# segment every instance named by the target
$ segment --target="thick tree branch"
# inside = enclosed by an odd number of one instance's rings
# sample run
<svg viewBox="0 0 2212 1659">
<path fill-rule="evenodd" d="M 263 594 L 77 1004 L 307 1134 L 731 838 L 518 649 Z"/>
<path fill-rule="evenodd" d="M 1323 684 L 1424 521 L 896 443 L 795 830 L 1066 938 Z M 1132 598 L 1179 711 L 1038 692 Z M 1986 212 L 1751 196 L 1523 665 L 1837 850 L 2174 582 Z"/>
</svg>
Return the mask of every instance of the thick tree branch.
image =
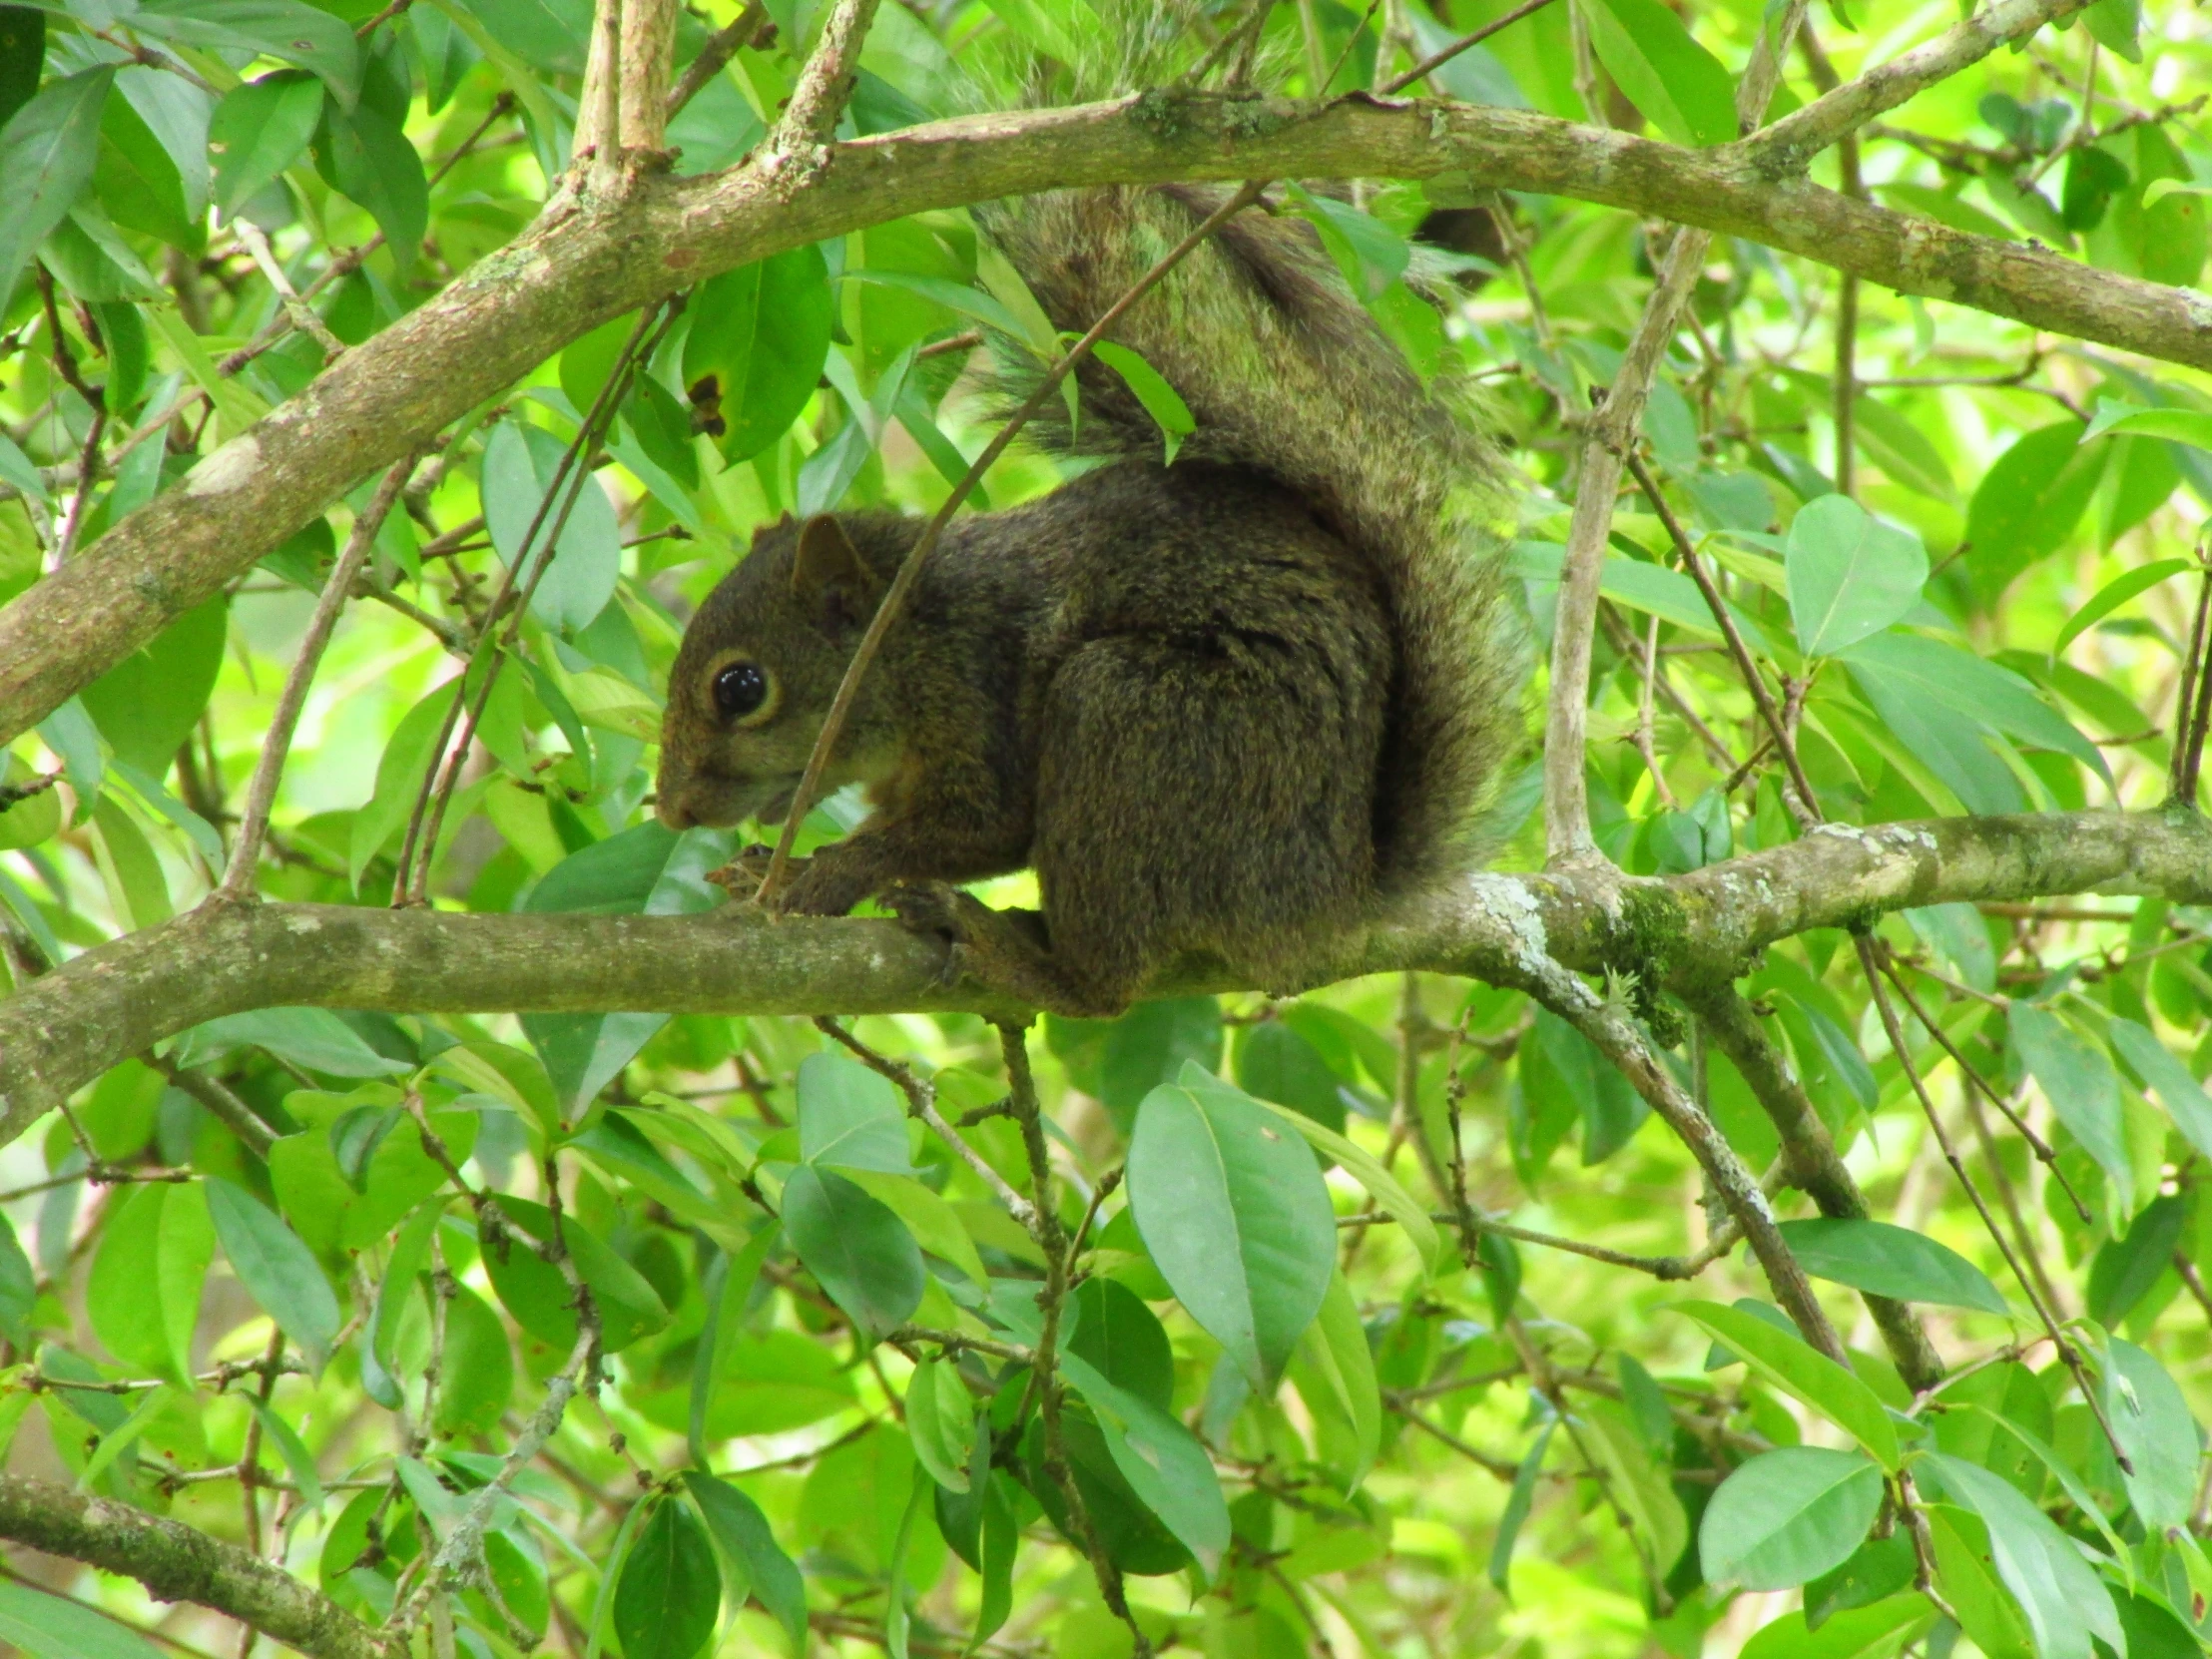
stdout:
<svg viewBox="0 0 2212 1659">
<path fill-rule="evenodd" d="M 858 1013 L 963 1009 L 1000 1017 L 1021 1014 L 970 983 L 945 983 L 943 947 L 882 921 L 768 919 L 749 907 L 694 917 L 480 914 L 321 905 L 222 903 L 83 953 L 0 1002 L 0 1145 L 108 1068 L 182 1029 L 222 1015 L 274 1004 L 415 1012 L 652 1010 L 712 1013 Z M 1694 991 L 1740 972 L 1756 952 L 1783 937 L 1913 905 L 2109 890 L 2160 894 L 2175 902 L 2212 903 L 2212 825 L 2176 810 L 1924 821 L 1865 830 L 1826 825 L 1802 840 L 1663 880 L 1629 880 L 1614 874 L 1470 875 L 1400 918 L 1345 942 L 1305 975 L 1310 984 L 1404 968 L 1448 972 L 1522 986 L 1541 956 L 1581 972 L 1630 967 Z M 1248 987 L 1220 967 L 1186 966 L 1152 987 L 1155 994 Z"/>
<path fill-rule="evenodd" d="M 1355 97 L 1326 106 L 1153 93 L 1078 108 L 966 117 L 833 147 L 822 175 L 789 197 L 751 166 L 699 179 L 649 178 L 618 202 L 562 200 L 518 240 L 362 346 L 0 613 L 0 743 L 21 732 L 315 515 L 359 477 L 396 459 L 592 326 L 735 265 L 898 215 L 1064 186 L 1263 177 L 1422 177 L 1462 170 L 1475 188 L 1564 195 L 1741 237 L 1837 267 L 1881 285 L 1977 307 L 2043 328 L 2185 364 L 2212 368 L 2212 300 L 1845 198 L 1799 179 L 1767 180 L 1744 144 L 1697 152 L 1514 110 Z"/>
<path fill-rule="evenodd" d="M 1871 1215 L 1866 1200 L 1796 1075 L 1757 1023 L 1748 1004 L 1728 985 L 1718 984 L 1693 1003 L 1710 1039 L 1735 1064 L 1779 1133 L 1790 1183 L 1809 1195 L 1825 1218 L 1864 1220 Z M 1940 1380 L 1944 1367 L 1909 1304 L 1867 1293 L 1863 1298 L 1906 1384 L 1918 1393 Z"/>
<path fill-rule="evenodd" d="M 136 1579 L 161 1601 L 190 1601 L 230 1616 L 312 1659 L 398 1659 L 397 1647 L 388 1647 L 375 1631 L 281 1568 L 190 1526 L 53 1482 L 0 1472 L 0 1537 Z"/>
</svg>

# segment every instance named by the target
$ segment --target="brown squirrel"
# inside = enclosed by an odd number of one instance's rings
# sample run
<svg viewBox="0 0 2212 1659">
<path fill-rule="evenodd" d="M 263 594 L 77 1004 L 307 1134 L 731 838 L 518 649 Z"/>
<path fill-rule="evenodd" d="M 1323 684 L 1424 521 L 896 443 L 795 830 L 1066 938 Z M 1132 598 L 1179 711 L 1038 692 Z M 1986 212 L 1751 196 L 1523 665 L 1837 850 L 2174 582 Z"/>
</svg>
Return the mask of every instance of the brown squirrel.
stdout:
<svg viewBox="0 0 2212 1659">
<path fill-rule="evenodd" d="M 1182 394 L 1197 427 L 1168 465 L 1158 427 L 1119 377 L 1093 360 L 1080 369 L 1080 420 L 1045 432 L 1063 450 L 1112 458 L 1033 503 L 952 522 L 863 679 L 825 786 L 864 783 L 873 812 L 848 837 L 819 849 L 767 903 L 777 911 L 833 916 L 876 894 L 912 925 L 951 935 L 954 967 L 1029 1005 L 1086 1017 L 1117 1014 L 1172 955 L 1206 951 L 1274 986 L 1288 984 L 1315 947 L 1468 863 L 1467 830 L 1518 731 L 1520 650 L 1494 549 L 1474 524 L 1493 463 L 1444 388 L 1426 388 L 1353 295 L 1305 222 L 1249 209 L 1191 254 L 1112 328 Z M 659 815 L 671 827 L 783 821 L 850 654 L 919 524 L 888 512 L 846 512 L 770 526 L 692 619 L 671 677 L 658 784 Z M 1060 330 L 1085 330 L 1221 199 L 1214 191 L 1170 187 L 1057 193 L 1001 208 L 984 223 Z M 943 886 L 1031 866 L 1037 871 L 1043 913 L 995 911 Z"/>
</svg>

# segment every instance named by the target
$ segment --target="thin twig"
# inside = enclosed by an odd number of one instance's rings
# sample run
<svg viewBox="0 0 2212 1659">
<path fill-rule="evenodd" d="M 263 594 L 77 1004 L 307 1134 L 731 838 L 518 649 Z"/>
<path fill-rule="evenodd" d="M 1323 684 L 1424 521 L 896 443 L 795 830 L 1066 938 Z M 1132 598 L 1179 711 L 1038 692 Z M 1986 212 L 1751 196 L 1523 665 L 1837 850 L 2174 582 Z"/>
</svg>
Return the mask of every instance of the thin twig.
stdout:
<svg viewBox="0 0 2212 1659">
<path fill-rule="evenodd" d="M 413 467 L 416 458 L 411 452 L 388 469 L 365 509 L 355 517 L 346 544 L 326 580 L 272 717 L 246 797 L 229 866 L 212 897 L 236 901 L 252 894 L 276 797 L 299 715 L 337 619 L 351 593 L 353 583 Z"/>
<path fill-rule="evenodd" d="M 750 0 L 737 18 L 711 36 L 669 92 L 666 115 L 672 120 L 704 87 L 716 78 L 738 51 L 758 45 L 774 24 L 764 0 Z"/>
<path fill-rule="evenodd" d="M 1553 0 L 1525 0 L 1511 11 L 1447 45 L 1376 90 L 1379 96 L 1389 96 L 1426 77 L 1462 53 L 1513 24 L 1551 4 Z"/>
<path fill-rule="evenodd" d="M 816 1026 L 901 1090 L 907 1098 L 910 1111 L 935 1133 L 984 1183 L 1024 1228 L 1034 1233 L 1038 1219 L 1034 1206 L 1013 1188 L 957 1132 L 937 1111 L 934 1087 L 903 1064 L 891 1060 L 863 1044 L 831 1016 L 816 1016 Z"/>
<path fill-rule="evenodd" d="M 1890 1001 L 1869 934 L 1859 930 L 1853 934 L 1855 946 L 1881 1020 L 1942 1155 L 2031 1306 L 2098 1422 L 2121 1469 L 2132 1472 L 2132 1466 L 2114 1434 L 2101 1403 L 2084 1371 L 2077 1351 L 2065 1338 L 1968 1173 L 1914 1062 L 1895 1009 Z"/>
</svg>

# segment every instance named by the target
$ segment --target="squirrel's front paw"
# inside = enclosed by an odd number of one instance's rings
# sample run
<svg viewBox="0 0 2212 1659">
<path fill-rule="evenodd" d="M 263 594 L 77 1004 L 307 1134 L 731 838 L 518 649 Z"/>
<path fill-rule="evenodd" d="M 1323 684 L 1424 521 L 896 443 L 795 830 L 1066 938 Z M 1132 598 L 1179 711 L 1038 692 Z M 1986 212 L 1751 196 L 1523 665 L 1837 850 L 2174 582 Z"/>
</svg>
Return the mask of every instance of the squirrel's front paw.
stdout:
<svg viewBox="0 0 2212 1659">
<path fill-rule="evenodd" d="M 868 875 L 857 873 L 825 854 L 792 864 L 792 876 L 762 901 L 771 910 L 781 914 L 819 916 L 842 916 L 870 892 L 873 882 Z"/>
<path fill-rule="evenodd" d="M 729 891 L 741 902 L 754 899 L 773 859 L 774 847 L 765 843 L 753 843 L 739 849 L 727 863 L 707 873 L 704 879 Z M 792 859 L 789 866 L 794 879 L 808 868 L 807 859 Z"/>
<path fill-rule="evenodd" d="M 966 892 L 938 883 L 897 883 L 879 895 L 879 902 L 892 911 L 907 931 L 941 937 L 948 946 L 941 977 L 944 984 L 956 983 L 965 973 L 967 952 L 965 942 L 973 931 L 970 909 L 987 909 Z"/>
</svg>

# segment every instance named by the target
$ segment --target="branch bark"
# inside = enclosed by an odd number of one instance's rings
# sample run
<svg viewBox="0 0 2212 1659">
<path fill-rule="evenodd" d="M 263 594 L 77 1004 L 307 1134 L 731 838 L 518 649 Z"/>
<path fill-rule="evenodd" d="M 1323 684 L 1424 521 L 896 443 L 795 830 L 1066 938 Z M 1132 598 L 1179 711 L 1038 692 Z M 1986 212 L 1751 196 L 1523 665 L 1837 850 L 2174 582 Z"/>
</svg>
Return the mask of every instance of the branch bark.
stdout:
<svg viewBox="0 0 2212 1659">
<path fill-rule="evenodd" d="M 159 1600 L 193 1602 L 227 1615 L 313 1659 L 401 1659 L 396 1646 L 387 1646 L 375 1631 L 281 1568 L 192 1527 L 50 1481 L 0 1473 L 0 1537 L 139 1580 Z"/>
<path fill-rule="evenodd" d="M 943 946 L 878 920 L 766 919 L 758 909 L 733 907 L 700 917 L 485 914 L 280 903 L 211 905 L 83 953 L 0 1002 L 0 1145 L 123 1058 L 204 1020 L 270 1004 L 429 1013 L 634 1009 L 710 1013 L 847 1013 L 966 1010 L 1002 1019 L 1024 1015 L 968 982 L 945 982 Z M 2183 811 L 2144 814 L 2086 813 L 1925 821 L 1860 830 L 1826 825 L 1802 840 L 1659 881 L 1609 872 L 1469 876 L 1390 923 L 1345 941 L 1310 967 L 1307 984 L 1403 969 L 1446 972 L 1524 986 L 1542 958 L 1581 972 L 1630 967 L 1691 993 L 1741 972 L 1754 953 L 1781 938 L 1913 905 L 2109 890 L 2160 894 L 2173 902 L 2212 903 L 2212 824 Z M 1182 967 L 1151 987 L 1151 995 L 1250 988 L 1220 968 Z"/>
<path fill-rule="evenodd" d="M 318 513 L 356 479 L 389 463 L 595 325 L 736 265 L 899 215 L 1065 186 L 1264 177 L 1422 177 L 1464 171 L 1474 188 L 1564 195 L 1747 239 L 1858 274 L 1867 280 L 2174 362 L 2212 368 L 2212 302 L 2191 291 L 2138 280 L 1846 198 L 1796 177 L 1768 178 L 1746 143 L 1697 152 L 1515 110 L 1353 97 L 1326 106 L 1153 93 L 1075 108 L 967 117 L 837 145 L 805 189 L 788 193 L 754 165 L 699 179 L 646 178 L 616 201 L 561 199 L 524 234 L 397 323 L 359 346 L 81 555 L 0 610 L 0 743 L 12 739 Z"/>
</svg>

